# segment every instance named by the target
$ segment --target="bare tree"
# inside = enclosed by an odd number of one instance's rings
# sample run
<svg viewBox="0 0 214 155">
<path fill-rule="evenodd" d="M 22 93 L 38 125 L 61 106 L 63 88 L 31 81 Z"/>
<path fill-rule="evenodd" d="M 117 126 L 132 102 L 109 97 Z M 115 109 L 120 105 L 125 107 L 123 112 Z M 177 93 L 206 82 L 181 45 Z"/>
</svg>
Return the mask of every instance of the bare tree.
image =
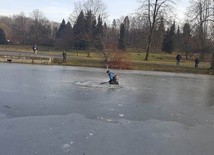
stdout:
<svg viewBox="0 0 214 155">
<path fill-rule="evenodd" d="M 146 51 L 146 55 L 145 60 L 148 60 L 150 50 L 152 41 L 152 37 L 153 37 L 154 30 L 157 24 L 161 20 L 162 16 L 168 13 L 172 13 L 172 5 L 174 4 L 173 0 L 140 0 L 141 5 L 139 8 L 139 10 L 138 15 L 144 19 L 146 20 L 146 24 L 148 25 L 148 35 Z"/>
<path fill-rule="evenodd" d="M 197 44 L 199 49 L 200 49 L 201 55 L 201 56 L 202 61 L 204 57 L 204 53 L 208 51 L 209 47 L 208 48 L 209 44 L 208 41 L 211 37 L 212 42 L 212 25 L 214 22 L 214 0 L 192 0 L 191 3 L 191 5 L 189 9 L 189 13 L 192 25 L 192 30 L 195 30 L 198 37 L 199 44 Z M 214 69 L 214 54 L 213 52 L 212 59 L 211 68 Z"/>
<path fill-rule="evenodd" d="M 6 35 L 8 40 L 12 41 L 13 39 L 11 28 L 12 23 L 12 19 L 10 17 L 4 16 L 0 16 L 0 28 L 4 30 L 5 34 Z"/>
<path fill-rule="evenodd" d="M 38 42 L 39 34 L 40 28 L 39 30 L 40 23 L 44 20 L 44 16 L 42 12 L 40 10 L 36 9 L 37 10 L 33 10 L 31 14 L 31 16 L 33 19 L 33 23 L 31 27 L 32 30 L 30 31 L 31 35 L 31 37 L 33 37 L 35 42 Z"/>
<path fill-rule="evenodd" d="M 214 0 L 213 1 L 212 9 L 213 7 L 212 11 L 213 9 L 212 14 L 212 18 L 213 16 L 212 21 L 213 21 L 212 26 L 213 33 L 212 34 L 212 38 L 214 41 Z M 212 55 L 211 69 L 214 69 L 214 51 Z"/>
<path fill-rule="evenodd" d="M 15 16 L 13 16 L 13 19 L 12 30 L 14 42 L 15 40 L 17 43 L 21 43 L 21 44 L 25 43 L 27 32 L 29 28 L 29 24 L 28 20 L 29 20 L 22 11 L 19 15 Z"/>
<path fill-rule="evenodd" d="M 83 1 L 81 0 L 76 3 L 75 2 L 75 6 L 72 14 L 70 14 L 69 21 L 70 19 L 71 23 L 74 23 L 75 22 L 80 12 L 83 11 L 85 15 L 88 11 L 91 11 L 94 16 L 96 17 L 100 16 L 103 20 L 104 21 L 106 20 L 108 16 L 107 9 L 107 5 L 106 5 L 101 1 L 103 0 L 85 0 Z"/>
<path fill-rule="evenodd" d="M 40 21 L 44 19 L 45 18 L 43 12 L 42 12 L 38 9 L 36 9 L 32 11 L 31 16 L 35 21 Z"/>
<path fill-rule="evenodd" d="M 208 46 L 206 39 L 207 40 L 210 34 L 209 31 L 209 29 L 211 22 L 214 22 L 213 15 L 213 0 L 193 0 L 191 1 L 191 5 L 189 8 L 189 15 L 190 21 L 192 25 L 192 30 L 196 31 L 195 32 L 196 37 L 197 35 L 198 40 L 195 40 L 199 43 L 197 43 L 198 47 L 197 47 L 198 49 L 201 53 L 201 58 L 203 61 L 204 55 L 204 54 L 207 50 Z"/>
<path fill-rule="evenodd" d="M 29 43 L 34 44 L 49 44 L 49 42 L 48 40 L 52 37 L 51 34 L 51 25 L 50 23 L 44 15 L 43 12 L 42 12 L 37 9 L 31 13 L 32 20 L 31 18 L 32 22 L 30 29 L 28 33 L 29 41 Z"/>
</svg>

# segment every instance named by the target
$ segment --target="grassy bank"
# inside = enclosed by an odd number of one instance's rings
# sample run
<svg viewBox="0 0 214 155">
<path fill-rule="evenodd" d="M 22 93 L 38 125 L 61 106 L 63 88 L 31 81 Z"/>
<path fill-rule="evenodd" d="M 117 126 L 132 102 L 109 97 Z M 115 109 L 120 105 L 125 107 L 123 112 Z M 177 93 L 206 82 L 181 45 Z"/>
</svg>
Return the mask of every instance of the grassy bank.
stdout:
<svg viewBox="0 0 214 155">
<path fill-rule="evenodd" d="M 168 54 L 164 53 L 151 53 L 149 56 L 149 61 L 144 61 L 145 53 L 136 51 L 135 49 L 130 49 L 126 52 L 111 52 L 105 53 L 108 57 L 108 68 L 123 69 L 139 70 L 152 71 L 158 71 L 171 72 L 186 73 L 207 74 L 214 75 L 214 71 L 209 69 L 210 68 L 209 55 L 205 62 L 200 62 L 199 68 L 194 68 L 194 60 L 195 56 L 193 56 L 187 60 L 183 59 L 186 58 L 183 56 L 179 66 L 176 66 L 175 58 L 177 53 Z M 60 65 L 82 66 L 87 67 L 96 67 L 103 68 L 107 67 L 106 58 L 102 52 L 94 51 L 90 51 L 90 57 L 88 57 L 88 51 L 77 51 L 73 50 L 71 51 L 67 51 L 67 62 L 62 64 L 61 60 L 55 62 L 55 64 Z M 4 45 L 0 45 L 0 51 L 5 51 L 28 52 L 32 52 L 31 46 L 24 46 Z M 38 55 L 39 54 L 51 55 L 55 55 L 62 56 L 63 51 L 57 50 L 53 50 L 53 48 L 47 47 L 39 47 Z"/>
</svg>

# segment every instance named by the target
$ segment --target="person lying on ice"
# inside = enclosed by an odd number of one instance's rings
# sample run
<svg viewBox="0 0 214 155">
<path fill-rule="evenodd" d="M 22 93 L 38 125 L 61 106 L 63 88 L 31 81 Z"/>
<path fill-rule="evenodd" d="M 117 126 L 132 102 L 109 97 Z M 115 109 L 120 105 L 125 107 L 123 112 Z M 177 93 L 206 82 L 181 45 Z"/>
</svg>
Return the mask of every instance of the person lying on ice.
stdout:
<svg viewBox="0 0 214 155">
<path fill-rule="evenodd" d="M 117 84 L 118 85 L 119 84 L 118 80 L 118 76 L 111 72 L 110 73 L 110 69 L 109 71 L 108 69 L 106 73 L 108 74 L 110 81 L 109 79 L 109 84 Z"/>
</svg>

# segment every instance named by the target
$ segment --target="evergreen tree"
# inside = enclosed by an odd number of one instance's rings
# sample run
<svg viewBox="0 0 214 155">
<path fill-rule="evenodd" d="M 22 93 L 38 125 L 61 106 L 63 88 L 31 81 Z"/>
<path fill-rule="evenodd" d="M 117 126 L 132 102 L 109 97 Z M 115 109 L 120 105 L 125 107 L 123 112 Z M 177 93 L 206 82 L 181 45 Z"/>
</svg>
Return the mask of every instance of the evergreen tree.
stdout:
<svg viewBox="0 0 214 155">
<path fill-rule="evenodd" d="M 105 49 L 104 48 L 104 38 L 103 40 L 104 36 L 104 33 L 102 21 L 102 19 L 99 15 L 98 19 L 98 23 L 97 23 L 94 35 L 95 37 L 95 45 L 96 49 L 101 50 Z"/>
<path fill-rule="evenodd" d="M 107 38 L 108 28 L 106 22 L 105 22 L 103 26 L 103 38 L 104 44 L 107 40 Z"/>
<path fill-rule="evenodd" d="M 63 34 L 66 27 L 65 20 L 63 19 L 61 24 L 60 25 L 60 26 L 56 35 L 57 38 L 61 38 Z"/>
<path fill-rule="evenodd" d="M 5 44 L 7 42 L 6 39 L 5 33 L 3 29 L 0 28 L 0 44 Z"/>
<path fill-rule="evenodd" d="M 175 30 L 175 22 L 171 25 L 170 29 L 168 29 L 164 37 L 164 39 L 162 49 L 164 51 L 171 54 L 173 52 L 174 48 L 174 44 Z"/>
<path fill-rule="evenodd" d="M 168 42 L 169 38 L 169 29 L 167 29 L 167 31 L 165 33 L 163 42 L 162 47 L 162 51 L 163 51 L 167 52 L 168 50 L 168 46 L 169 42 L 168 44 L 169 40 Z"/>
<path fill-rule="evenodd" d="M 165 32 L 164 19 L 162 16 L 159 26 L 158 24 L 158 29 L 156 35 L 158 35 L 154 38 L 156 41 L 156 51 L 159 52 L 161 51 L 162 46 Z"/>
<path fill-rule="evenodd" d="M 103 38 L 104 33 L 103 26 L 102 18 L 99 16 L 98 19 L 98 23 L 96 27 L 97 27 L 97 31 L 99 34 L 99 36 Z"/>
<path fill-rule="evenodd" d="M 61 37 L 63 38 L 61 38 L 63 45 L 64 50 L 67 50 L 72 48 L 73 37 L 72 32 L 72 27 L 70 22 L 67 22 L 65 29 L 63 31 L 63 35 Z"/>
<path fill-rule="evenodd" d="M 128 45 L 130 45 L 130 41 L 128 40 L 129 36 L 130 25 L 130 21 L 127 15 L 124 20 L 124 24 L 126 32 L 124 33 L 126 34 L 125 43 Z"/>
<path fill-rule="evenodd" d="M 182 43 L 182 50 L 185 52 L 186 56 L 186 61 L 188 57 L 188 55 L 189 51 L 190 53 L 191 48 L 190 44 L 191 36 L 191 31 L 190 24 L 189 23 L 185 23 L 183 27 Z"/>
<path fill-rule="evenodd" d="M 93 44 L 93 34 L 95 30 L 96 26 L 96 19 L 94 15 L 93 15 L 91 10 L 87 11 L 87 13 L 85 17 L 85 30 L 86 34 L 85 35 L 86 39 L 85 37 L 86 48 L 90 50 L 94 45 Z"/>
<path fill-rule="evenodd" d="M 118 44 L 118 48 L 121 50 L 126 50 L 126 46 L 125 42 L 126 34 L 125 35 L 126 31 L 125 26 L 123 22 L 120 26 L 120 35 Z"/>
<path fill-rule="evenodd" d="M 117 27 L 116 20 L 114 19 L 112 23 L 112 29 L 116 29 Z"/>
<path fill-rule="evenodd" d="M 172 45 L 171 44 L 172 50 L 169 52 L 172 53 L 174 51 L 175 47 L 175 23 L 174 21 L 170 28 L 170 41 Z"/>
<path fill-rule="evenodd" d="M 115 18 L 112 23 L 111 32 L 110 30 L 109 38 L 108 38 L 111 45 L 115 45 L 113 46 L 117 47 L 118 36 L 117 25 Z"/>
<path fill-rule="evenodd" d="M 73 29 L 74 41 L 74 45 L 75 49 L 86 49 L 86 42 L 85 37 L 86 39 L 85 33 L 86 35 L 85 26 L 85 17 L 83 11 L 81 11 L 74 25 Z"/>
<path fill-rule="evenodd" d="M 175 43 L 175 47 L 177 50 L 181 50 L 182 49 L 181 46 L 182 42 L 181 44 L 182 40 L 180 31 L 180 27 L 178 25 L 177 31 L 175 35 L 175 41 L 174 39 Z"/>
</svg>

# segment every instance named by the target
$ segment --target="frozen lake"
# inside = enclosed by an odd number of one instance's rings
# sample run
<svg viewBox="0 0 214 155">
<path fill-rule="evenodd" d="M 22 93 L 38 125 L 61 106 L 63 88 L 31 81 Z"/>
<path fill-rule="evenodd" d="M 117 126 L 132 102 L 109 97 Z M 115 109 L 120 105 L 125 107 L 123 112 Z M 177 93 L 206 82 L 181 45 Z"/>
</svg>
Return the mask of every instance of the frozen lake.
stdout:
<svg viewBox="0 0 214 155">
<path fill-rule="evenodd" d="M 180 155 L 189 154 L 200 155 L 204 154 L 209 155 L 213 155 L 214 149 L 214 77 L 206 75 L 180 74 L 173 73 L 113 70 L 120 77 L 120 85 L 116 86 L 107 84 L 99 84 L 108 80 L 105 69 L 88 68 L 57 66 L 49 66 L 0 63 L 0 154 L 5 155 L 117 155 Z"/>
</svg>

